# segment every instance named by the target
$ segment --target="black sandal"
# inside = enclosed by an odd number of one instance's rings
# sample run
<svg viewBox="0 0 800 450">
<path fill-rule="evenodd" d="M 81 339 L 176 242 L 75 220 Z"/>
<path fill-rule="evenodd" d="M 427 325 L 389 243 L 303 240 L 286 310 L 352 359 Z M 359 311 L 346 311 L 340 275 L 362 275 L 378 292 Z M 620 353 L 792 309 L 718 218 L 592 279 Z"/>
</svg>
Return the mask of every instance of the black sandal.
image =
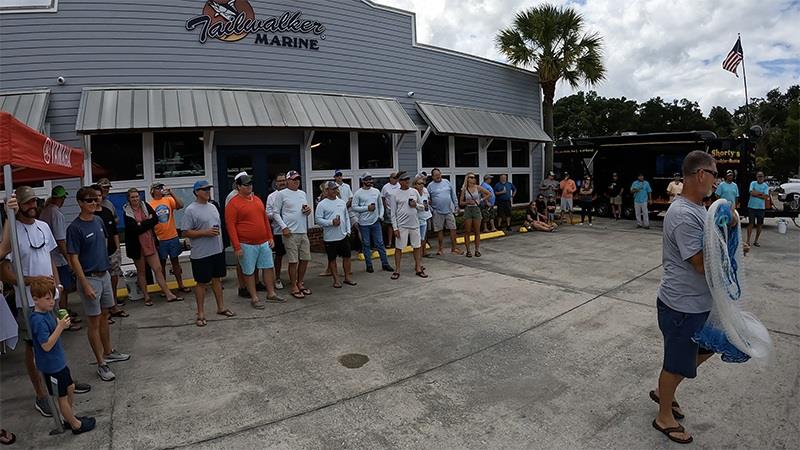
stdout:
<svg viewBox="0 0 800 450">
<path fill-rule="evenodd" d="M 423 271 L 417 272 L 416 271 L 416 275 L 422 278 L 426 278 L 430 277 L 426 274 L 425 275 L 424 269 Z"/>
<path fill-rule="evenodd" d="M 671 406 L 672 410 L 673 417 L 678 420 L 684 419 L 685 415 L 675 409 L 680 407 L 677 401 L 673 401 Z M 658 404 L 660 404 L 660 400 L 659 396 L 655 392 L 655 390 L 652 390 L 648 393 L 651 399 Z"/>
<path fill-rule="evenodd" d="M 16 436 L 15 434 L 4 429 L 0 429 L 0 444 L 5 445 L 11 445 L 15 443 L 16 441 Z"/>
<path fill-rule="evenodd" d="M 671 433 L 681 433 L 685 432 L 684 427 L 680 425 L 676 427 L 664 428 L 660 427 L 654 419 L 652 423 L 654 428 L 665 435 L 674 442 L 682 444 L 688 444 L 693 441 L 693 437 L 690 436 L 688 439 L 682 439 L 672 436 Z"/>
<path fill-rule="evenodd" d="M 400 277 L 400 273 L 396 272 L 394 272 L 391 276 L 392 281 L 393 280 L 397 280 Z"/>
</svg>

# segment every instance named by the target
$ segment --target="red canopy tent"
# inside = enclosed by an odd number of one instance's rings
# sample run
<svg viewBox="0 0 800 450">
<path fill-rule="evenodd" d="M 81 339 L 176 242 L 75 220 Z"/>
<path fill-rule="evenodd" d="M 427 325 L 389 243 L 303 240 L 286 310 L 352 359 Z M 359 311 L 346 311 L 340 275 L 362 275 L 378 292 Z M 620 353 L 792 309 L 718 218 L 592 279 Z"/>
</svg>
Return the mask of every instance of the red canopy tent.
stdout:
<svg viewBox="0 0 800 450">
<path fill-rule="evenodd" d="M 27 126 L 6 112 L 0 112 L 0 165 L 4 166 L 0 178 L 4 182 L 7 195 L 11 195 L 14 181 L 26 183 L 55 179 L 83 177 L 83 150 L 69 147 L 50 138 Z M 12 211 L 7 211 L 13 261 L 20 261 L 19 244 L 16 227 L 16 219 Z M 21 264 L 14 263 L 14 267 L 17 281 L 17 292 L 24 294 L 26 291 Z M 30 332 L 28 307 L 23 307 L 23 315 L 28 333 Z M 62 424 L 57 413 L 53 415 L 59 432 L 63 431 Z M 19 299 L 20 304 L 27 306 L 27 299 Z"/>
</svg>

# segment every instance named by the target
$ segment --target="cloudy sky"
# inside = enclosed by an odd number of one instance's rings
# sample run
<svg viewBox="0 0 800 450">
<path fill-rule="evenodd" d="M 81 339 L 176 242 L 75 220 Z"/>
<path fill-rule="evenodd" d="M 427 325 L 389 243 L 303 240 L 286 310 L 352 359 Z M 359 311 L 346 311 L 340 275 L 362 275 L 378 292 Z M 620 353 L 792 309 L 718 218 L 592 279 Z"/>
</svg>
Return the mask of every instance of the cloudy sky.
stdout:
<svg viewBox="0 0 800 450">
<path fill-rule="evenodd" d="M 750 97 L 761 97 L 770 89 L 778 87 L 784 90 L 790 85 L 800 83 L 800 0 L 586 0 L 582 1 L 552 0 L 556 4 L 570 4 L 584 16 L 587 31 L 597 31 L 603 36 L 607 79 L 594 89 L 601 95 L 611 97 L 623 96 L 643 101 L 656 96 L 669 100 L 683 98 L 697 101 L 706 113 L 717 104 L 732 109 L 742 104 L 744 99 L 740 65 L 739 78 L 721 69 L 721 62 L 736 42 L 736 32 L 742 33 L 742 38 Z M 419 42 L 457 50 L 500 61 L 505 61 L 492 42 L 497 30 L 509 26 L 516 12 L 540 2 L 534 0 L 377 0 L 380 3 L 415 12 L 417 16 L 417 33 Z M 569 86 L 560 86 L 558 97 L 573 93 Z"/>
</svg>

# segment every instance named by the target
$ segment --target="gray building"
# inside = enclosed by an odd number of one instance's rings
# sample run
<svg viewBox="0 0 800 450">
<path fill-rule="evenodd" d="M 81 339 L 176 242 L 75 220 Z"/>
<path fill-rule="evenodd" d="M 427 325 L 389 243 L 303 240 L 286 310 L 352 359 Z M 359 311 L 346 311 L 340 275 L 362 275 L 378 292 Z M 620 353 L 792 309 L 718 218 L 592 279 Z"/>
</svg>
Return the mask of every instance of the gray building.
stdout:
<svg viewBox="0 0 800 450">
<path fill-rule="evenodd" d="M 276 174 L 299 168 L 309 197 L 316 195 L 316 187 L 339 169 L 357 186 L 357 176 L 366 170 L 383 179 L 395 170 L 428 171 L 437 166 L 460 187 L 466 172 L 508 174 L 519 190 L 517 203 L 527 202 L 541 181 L 543 144 L 548 138 L 541 129 L 539 84 L 535 73 L 466 54 L 416 43 L 414 14 L 362 0 L 266 1 L 257 0 L 77 1 L 8 0 L 0 10 L 0 107 L 62 142 L 87 150 L 85 183 L 108 176 L 119 194 L 131 187 L 143 189 L 160 179 L 188 200 L 192 198 L 190 186 L 199 178 L 213 180 L 216 198 L 225 197 L 235 174 L 244 169 L 256 176 L 256 192 L 264 196 Z M 44 195 L 53 183 L 47 182 L 38 187 Z M 74 190 L 82 181 L 62 183 Z"/>
</svg>

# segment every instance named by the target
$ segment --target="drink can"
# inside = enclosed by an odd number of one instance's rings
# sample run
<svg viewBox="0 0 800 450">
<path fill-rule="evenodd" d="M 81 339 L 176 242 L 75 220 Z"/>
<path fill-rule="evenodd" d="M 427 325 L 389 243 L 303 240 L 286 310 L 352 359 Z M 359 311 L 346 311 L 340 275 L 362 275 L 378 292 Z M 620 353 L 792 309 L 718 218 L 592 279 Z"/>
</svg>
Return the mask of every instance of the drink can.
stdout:
<svg viewBox="0 0 800 450">
<path fill-rule="evenodd" d="M 58 315 L 59 320 L 63 320 L 65 318 L 69 315 L 69 313 L 67 309 L 58 309 L 57 315 Z"/>
</svg>

